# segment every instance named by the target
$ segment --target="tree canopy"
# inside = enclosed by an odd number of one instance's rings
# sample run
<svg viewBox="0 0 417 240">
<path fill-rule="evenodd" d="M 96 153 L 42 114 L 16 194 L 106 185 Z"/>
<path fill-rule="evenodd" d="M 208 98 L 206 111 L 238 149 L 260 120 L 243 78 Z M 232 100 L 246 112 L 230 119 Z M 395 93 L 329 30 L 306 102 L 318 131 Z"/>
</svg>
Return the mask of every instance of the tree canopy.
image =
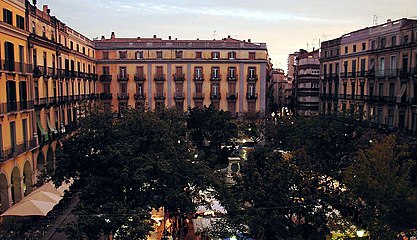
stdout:
<svg viewBox="0 0 417 240">
<path fill-rule="evenodd" d="M 175 212 L 179 210 L 183 212 L 194 210 L 193 200 L 198 197 L 198 191 L 209 188 L 211 183 L 209 171 L 204 163 L 195 159 L 189 149 L 189 144 L 186 138 L 185 118 L 183 114 L 170 110 L 151 112 L 132 110 L 123 115 L 123 118 L 115 119 L 110 113 L 94 110 L 87 117 L 80 120 L 80 129 L 67 140 L 62 142 L 62 146 L 57 155 L 57 168 L 54 178 L 57 183 L 70 178 L 75 179 L 73 189 L 80 192 L 80 201 L 76 209 L 77 220 L 71 231 L 74 239 L 80 234 L 91 239 L 96 239 L 102 234 L 106 235 L 113 234 L 116 239 L 145 239 L 150 230 L 151 224 L 149 214 L 152 208 L 158 209 L 163 206 L 167 212 Z"/>
</svg>

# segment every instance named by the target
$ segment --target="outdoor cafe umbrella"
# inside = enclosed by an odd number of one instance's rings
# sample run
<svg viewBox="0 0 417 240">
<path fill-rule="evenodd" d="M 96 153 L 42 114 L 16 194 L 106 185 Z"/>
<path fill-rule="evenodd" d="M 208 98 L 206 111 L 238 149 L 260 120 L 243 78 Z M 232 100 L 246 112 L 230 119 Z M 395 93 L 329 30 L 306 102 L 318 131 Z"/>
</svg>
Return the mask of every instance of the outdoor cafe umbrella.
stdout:
<svg viewBox="0 0 417 240">
<path fill-rule="evenodd" d="M 56 203 L 36 200 L 26 200 L 18 203 L 6 210 L 1 216 L 46 216 L 48 212 L 52 210 Z"/>
<path fill-rule="evenodd" d="M 21 201 L 36 200 L 41 201 L 54 203 L 58 203 L 62 198 L 62 197 L 53 193 L 44 191 L 36 191 L 36 190 L 30 194 Z"/>
</svg>

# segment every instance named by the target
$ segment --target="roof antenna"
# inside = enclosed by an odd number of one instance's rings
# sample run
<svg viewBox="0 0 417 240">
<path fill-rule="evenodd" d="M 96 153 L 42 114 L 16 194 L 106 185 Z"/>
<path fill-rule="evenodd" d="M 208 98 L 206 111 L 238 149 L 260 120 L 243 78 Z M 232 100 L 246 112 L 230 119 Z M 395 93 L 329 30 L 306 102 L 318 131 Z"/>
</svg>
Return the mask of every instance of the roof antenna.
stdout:
<svg viewBox="0 0 417 240">
<path fill-rule="evenodd" d="M 215 41 L 216 38 L 216 34 L 217 36 L 216 31 L 215 29 L 213 32 L 213 38 Z"/>
</svg>

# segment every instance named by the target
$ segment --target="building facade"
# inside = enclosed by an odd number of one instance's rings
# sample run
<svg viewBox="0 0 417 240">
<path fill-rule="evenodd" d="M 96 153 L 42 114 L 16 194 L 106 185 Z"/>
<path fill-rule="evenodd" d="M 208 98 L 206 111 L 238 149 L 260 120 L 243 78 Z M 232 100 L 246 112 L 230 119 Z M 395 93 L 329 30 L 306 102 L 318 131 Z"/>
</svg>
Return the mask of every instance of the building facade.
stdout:
<svg viewBox="0 0 417 240">
<path fill-rule="evenodd" d="M 78 115 L 77 108 L 86 102 L 92 101 L 97 98 L 95 91 L 98 77 L 95 73 L 96 63 L 94 56 L 93 42 L 67 26 L 56 18 L 50 15 L 50 11 L 46 5 L 41 10 L 27 1 L 19 0 L 5 0 L 0 2 L 3 13 L 3 17 L 0 23 L 0 53 L 1 59 L 0 82 L 0 185 L 1 211 L 4 211 L 30 193 L 39 176 L 44 172 L 52 173 L 55 165 L 54 157 L 57 141 L 75 129 Z"/>
<path fill-rule="evenodd" d="M 100 76 L 100 83 L 99 87 L 100 97 L 107 108 L 120 112 L 128 108 L 141 106 L 152 110 L 161 107 L 174 107 L 184 112 L 189 108 L 210 106 L 230 112 L 235 115 L 241 115 L 248 111 L 257 112 L 264 112 L 266 107 L 266 97 L 267 77 L 269 73 L 270 65 L 266 45 L 236 40 L 229 37 L 221 40 L 174 40 L 170 38 L 166 40 L 157 37 L 149 38 L 116 38 L 114 32 L 109 39 L 102 38 L 94 41 L 95 48 L 97 52 L 97 70 Z"/>
<path fill-rule="evenodd" d="M 300 50 L 299 52 L 295 54 L 294 75 L 293 85 L 294 97 L 294 114 L 301 116 L 309 116 L 318 115 L 319 111 L 319 83 L 320 73 L 319 50 L 308 52 L 304 50 Z"/>
<path fill-rule="evenodd" d="M 417 130 L 417 101 L 416 69 L 417 63 L 417 20 L 401 19 L 396 21 L 388 21 L 384 24 L 355 31 L 344 35 L 340 38 L 328 41 L 322 43 L 322 55 L 320 59 L 322 75 L 321 74 L 320 92 L 321 100 L 320 109 L 323 114 L 337 110 L 344 112 L 356 114 L 361 118 L 380 127 L 394 128 L 415 134 Z"/>
</svg>

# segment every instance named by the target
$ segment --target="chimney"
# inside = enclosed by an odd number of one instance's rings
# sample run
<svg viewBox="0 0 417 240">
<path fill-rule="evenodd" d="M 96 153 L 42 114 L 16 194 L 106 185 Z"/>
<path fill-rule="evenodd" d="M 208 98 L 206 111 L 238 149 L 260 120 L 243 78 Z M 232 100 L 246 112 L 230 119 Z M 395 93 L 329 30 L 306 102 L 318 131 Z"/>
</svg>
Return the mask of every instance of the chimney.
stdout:
<svg viewBox="0 0 417 240">
<path fill-rule="evenodd" d="M 111 39 L 115 39 L 115 32 L 111 32 Z"/>
<path fill-rule="evenodd" d="M 199 38 L 196 39 L 199 40 Z"/>
<path fill-rule="evenodd" d="M 103 34 L 101 37 L 101 40 L 104 40 L 105 38 L 105 36 Z"/>
<path fill-rule="evenodd" d="M 177 38 L 174 39 L 177 40 Z"/>
<path fill-rule="evenodd" d="M 138 36 L 137 39 L 140 39 L 140 36 Z"/>
<path fill-rule="evenodd" d="M 387 23 L 390 23 L 392 20 L 391 19 L 387 19 Z"/>
<path fill-rule="evenodd" d="M 229 38 L 230 40 L 231 36 L 229 34 L 227 38 Z"/>
<path fill-rule="evenodd" d="M 50 9 L 48 7 L 47 12 L 49 16 L 50 13 Z"/>
<path fill-rule="evenodd" d="M 171 36 L 169 36 L 168 39 L 171 40 Z"/>
<path fill-rule="evenodd" d="M 153 38 L 156 38 L 156 35 L 153 35 Z"/>
<path fill-rule="evenodd" d="M 251 43 L 251 39 L 248 39 L 248 43 Z"/>
<path fill-rule="evenodd" d="M 48 5 L 43 5 L 43 13 L 47 13 L 48 7 Z"/>
</svg>

